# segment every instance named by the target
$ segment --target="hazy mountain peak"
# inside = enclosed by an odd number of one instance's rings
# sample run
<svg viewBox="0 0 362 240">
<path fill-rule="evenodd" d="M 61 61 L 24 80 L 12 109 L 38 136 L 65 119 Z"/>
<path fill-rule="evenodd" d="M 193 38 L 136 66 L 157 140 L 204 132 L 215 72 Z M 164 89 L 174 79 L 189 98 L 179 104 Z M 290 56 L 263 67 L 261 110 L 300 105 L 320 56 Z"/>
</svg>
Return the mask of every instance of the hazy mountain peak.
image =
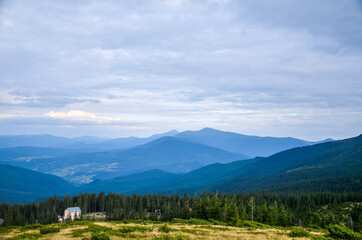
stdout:
<svg viewBox="0 0 362 240">
<path fill-rule="evenodd" d="M 249 156 L 268 156 L 281 151 L 296 147 L 305 146 L 313 143 L 298 139 L 289 137 L 282 138 L 270 137 L 263 137 L 244 135 L 232 132 L 222 131 L 215 129 L 206 127 L 198 131 L 188 131 L 182 132 L 174 136 L 182 139 L 211 146 L 222 149 L 229 152 L 240 153 L 245 154 Z"/>
<path fill-rule="evenodd" d="M 178 131 L 173 129 L 173 130 L 163 133 L 159 134 L 155 134 L 148 138 L 150 139 L 154 139 L 159 138 L 165 136 L 173 136 L 179 133 Z"/>
</svg>

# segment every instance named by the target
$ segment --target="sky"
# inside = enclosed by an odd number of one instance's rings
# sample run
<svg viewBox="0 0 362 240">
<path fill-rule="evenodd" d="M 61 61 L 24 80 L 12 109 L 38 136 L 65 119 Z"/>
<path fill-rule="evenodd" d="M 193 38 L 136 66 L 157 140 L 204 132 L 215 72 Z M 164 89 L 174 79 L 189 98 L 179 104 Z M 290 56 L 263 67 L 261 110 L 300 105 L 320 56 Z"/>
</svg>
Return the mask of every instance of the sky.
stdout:
<svg viewBox="0 0 362 240">
<path fill-rule="evenodd" d="M 333 0 L 249 0 L 177 0 L 163 1 L 159 0 L 127 1 L 112 0 L 86 1 L 0 0 L 0 135 L 27 134 L 50 134 L 70 137 L 88 135 L 109 137 L 144 136 L 171 130 L 196 130 L 208 127 L 250 135 L 267 136 L 290 136 L 310 140 L 318 140 L 330 137 L 337 139 L 355 136 L 362 133 L 362 1 L 345 0 L 341 1 Z"/>
</svg>

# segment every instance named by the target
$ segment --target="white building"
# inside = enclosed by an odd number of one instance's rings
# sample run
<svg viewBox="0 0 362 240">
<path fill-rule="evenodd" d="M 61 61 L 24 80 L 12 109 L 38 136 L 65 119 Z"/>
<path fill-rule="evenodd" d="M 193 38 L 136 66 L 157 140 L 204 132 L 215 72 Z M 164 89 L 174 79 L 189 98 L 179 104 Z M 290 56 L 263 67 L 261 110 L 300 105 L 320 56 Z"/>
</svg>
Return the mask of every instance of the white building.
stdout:
<svg viewBox="0 0 362 240">
<path fill-rule="evenodd" d="M 70 220 L 79 219 L 81 218 L 81 209 L 78 207 L 70 207 L 72 208 L 67 208 L 64 212 L 64 217 L 63 219 L 65 220 L 72 219 Z"/>
</svg>

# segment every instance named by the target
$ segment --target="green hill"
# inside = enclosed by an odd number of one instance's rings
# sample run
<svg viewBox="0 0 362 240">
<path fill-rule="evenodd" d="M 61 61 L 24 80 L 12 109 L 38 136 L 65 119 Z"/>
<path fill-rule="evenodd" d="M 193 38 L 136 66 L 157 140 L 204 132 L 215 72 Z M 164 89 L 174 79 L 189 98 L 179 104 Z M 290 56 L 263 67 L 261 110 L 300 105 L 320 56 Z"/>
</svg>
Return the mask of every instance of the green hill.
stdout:
<svg viewBox="0 0 362 240">
<path fill-rule="evenodd" d="M 59 177 L 30 170 L 12 166 L 0 165 L 0 202 L 15 202 L 19 203 L 30 202 L 42 198 L 51 196 L 55 194 L 63 194 L 72 190 L 74 186 Z"/>
</svg>

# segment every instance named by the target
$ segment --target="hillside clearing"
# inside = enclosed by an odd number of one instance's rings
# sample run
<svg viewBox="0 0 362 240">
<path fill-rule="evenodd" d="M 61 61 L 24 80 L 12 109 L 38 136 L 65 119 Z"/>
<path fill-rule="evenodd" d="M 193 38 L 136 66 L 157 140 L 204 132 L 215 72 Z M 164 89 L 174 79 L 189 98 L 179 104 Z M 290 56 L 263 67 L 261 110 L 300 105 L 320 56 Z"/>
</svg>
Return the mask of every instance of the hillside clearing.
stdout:
<svg viewBox="0 0 362 240">
<path fill-rule="evenodd" d="M 71 224 L 55 224 L 43 226 L 39 225 L 33 229 L 26 229 L 23 227 L 13 227 L 0 231 L 0 239 L 55 239 L 59 240 L 66 239 L 80 239 L 84 240 L 91 239 L 101 239 L 96 237 L 100 235 L 109 237 L 109 239 L 128 239 L 132 238 L 137 239 L 214 239 L 243 239 L 247 240 L 276 239 L 295 239 L 289 236 L 290 230 L 286 229 L 279 229 L 271 228 L 267 229 L 245 228 L 216 225 L 187 225 L 176 223 L 164 223 L 138 224 L 132 223 L 128 224 L 116 222 L 79 222 L 79 224 L 74 222 Z M 60 228 L 59 232 L 44 234 L 40 234 L 39 228 Z M 315 232 L 310 232 L 311 236 L 321 236 L 323 233 Z M 310 237 L 298 238 L 299 240 L 310 239 Z"/>
</svg>

